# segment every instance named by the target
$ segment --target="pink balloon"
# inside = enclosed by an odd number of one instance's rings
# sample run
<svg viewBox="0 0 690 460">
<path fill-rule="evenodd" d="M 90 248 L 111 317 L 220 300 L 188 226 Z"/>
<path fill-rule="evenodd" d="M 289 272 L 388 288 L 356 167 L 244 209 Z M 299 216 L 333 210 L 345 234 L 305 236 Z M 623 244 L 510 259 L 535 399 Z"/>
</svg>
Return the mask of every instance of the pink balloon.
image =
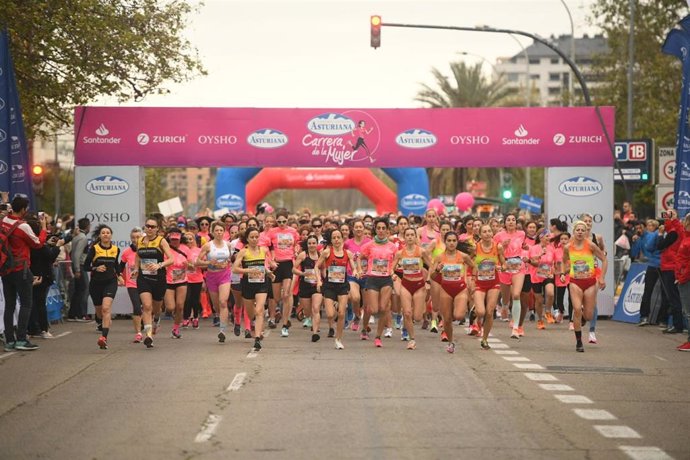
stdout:
<svg viewBox="0 0 690 460">
<path fill-rule="evenodd" d="M 429 201 L 427 205 L 427 210 L 429 209 L 433 209 L 439 214 L 444 214 L 446 210 L 445 206 L 441 200 L 435 198 L 430 200 Z"/>
<path fill-rule="evenodd" d="M 455 198 L 455 205 L 458 210 L 463 211 L 467 211 L 473 206 L 474 202 L 474 198 L 469 192 L 463 192 L 458 194 Z"/>
<path fill-rule="evenodd" d="M 274 208 L 269 204 L 268 203 L 264 203 L 265 209 L 265 213 L 270 214 L 274 212 Z"/>
</svg>

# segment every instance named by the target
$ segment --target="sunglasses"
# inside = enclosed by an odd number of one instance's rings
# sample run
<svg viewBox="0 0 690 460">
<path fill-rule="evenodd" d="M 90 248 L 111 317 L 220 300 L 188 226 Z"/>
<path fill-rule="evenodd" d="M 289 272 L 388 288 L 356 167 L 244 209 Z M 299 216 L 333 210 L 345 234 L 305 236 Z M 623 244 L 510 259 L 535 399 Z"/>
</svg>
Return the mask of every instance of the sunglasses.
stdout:
<svg viewBox="0 0 690 460">
<path fill-rule="evenodd" d="M 322 226 L 322 224 L 313 224 L 312 227 L 317 228 L 321 228 Z"/>
<path fill-rule="evenodd" d="M 278 220 L 276 221 L 278 224 L 282 224 L 287 223 L 287 220 Z"/>
<path fill-rule="evenodd" d="M 145 227 L 149 229 L 154 229 L 158 227 L 157 225 L 145 224 Z"/>
<path fill-rule="evenodd" d="M 209 224 L 207 223 L 201 223 L 200 226 L 205 227 L 205 226 L 209 226 Z"/>
</svg>

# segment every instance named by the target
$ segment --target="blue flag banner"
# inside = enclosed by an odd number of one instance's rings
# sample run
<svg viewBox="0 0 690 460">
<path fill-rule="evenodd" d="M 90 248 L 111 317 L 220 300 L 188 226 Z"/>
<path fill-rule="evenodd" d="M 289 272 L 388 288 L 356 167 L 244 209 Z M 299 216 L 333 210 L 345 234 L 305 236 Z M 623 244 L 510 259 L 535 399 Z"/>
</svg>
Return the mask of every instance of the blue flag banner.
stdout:
<svg viewBox="0 0 690 460">
<path fill-rule="evenodd" d="M 674 186 L 674 204 L 681 218 L 690 212 L 690 131 L 688 125 L 688 111 L 690 107 L 690 16 L 687 16 L 679 22 L 681 29 L 674 29 L 669 32 L 662 47 L 664 53 L 678 57 L 682 63 L 682 85 L 678 126 L 676 157 L 676 174 Z"/>
<path fill-rule="evenodd" d="M 10 53 L 9 40 L 9 35 L 6 29 L 0 33 L 0 191 L 9 193 L 10 201 L 15 194 L 24 194 L 30 199 L 30 208 L 35 209 L 35 204 L 29 166 L 29 162 L 27 146 L 12 58 Z"/>
</svg>

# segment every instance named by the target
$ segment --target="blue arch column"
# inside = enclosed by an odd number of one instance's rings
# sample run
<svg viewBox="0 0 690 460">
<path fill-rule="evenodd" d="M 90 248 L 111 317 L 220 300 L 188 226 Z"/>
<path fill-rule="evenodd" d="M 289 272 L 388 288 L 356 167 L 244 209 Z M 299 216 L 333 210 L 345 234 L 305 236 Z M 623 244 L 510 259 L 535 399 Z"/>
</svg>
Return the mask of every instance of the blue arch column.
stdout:
<svg viewBox="0 0 690 460">
<path fill-rule="evenodd" d="M 403 215 L 416 214 L 422 214 L 426 209 L 429 198 L 429 184 L 425 168 L 381 168 L 397 184 L 398 208 Z M 246 202 L 246 185 L 262 168 L 218 168 L 216 178 L 215 204 L 217 209 L 226 208 L 232 211 L 245 210 Z"/>
</svg>

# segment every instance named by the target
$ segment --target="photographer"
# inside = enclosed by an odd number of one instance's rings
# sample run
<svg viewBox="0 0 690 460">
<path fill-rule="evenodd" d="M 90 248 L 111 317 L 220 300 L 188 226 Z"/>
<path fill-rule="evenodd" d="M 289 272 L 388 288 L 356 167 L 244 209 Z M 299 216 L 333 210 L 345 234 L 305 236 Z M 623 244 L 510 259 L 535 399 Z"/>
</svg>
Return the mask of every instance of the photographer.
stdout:
<svg viewBox="0 0 690 460">
<path fill-rule="evenodd" d="M 31 265 L 31 269 L 34 277 L 33 286 L 33 303 L 28 328 L 28 334 L 32 336 L 39 336 L 43 338 L 52 338 L 52 334 L 49 331 L 49 326 L 46 303 L 48 291 L 54 280 L 54 276 L 53 265 L 60 251 L 59 246 L 65 242 L 59 240 L 59 235 L 53 234 L 47 238 L 46 243 L 43 247 L 36 249 L 32 249 L 30 257 Z M 27 217 L 27 222 L 32 229 L 36 234 L 40 233 L 40 224 L 35 215 Z"/>
<path fill-rule="evenodd" d="M 633 258 L 637 258 L 642 262 L 646 262 L 647 266 L 645 276 L 645 285 L 640 307 L 640 320 L 637 326 L 645 326 L 649 324 L 649 319 L 651 298 L 653 290 L 660 276 L 660 266 L 661 250 L 657 248 L 657 241 L 659 237 L 659 221 L 652 219 L 648 219 L 644 230 L 642 231 L 638 228 L 632 236 L 632 243 L 631 254 Z"/>
<path fill-rule="evenodd" d="M 667 324 L 666 318 L 671 314 L 673 321 L 673 325 L 663 330 L 663 333 L 670 334 L 682 333 L 683 329 L 683 318 L 680 297 L 675 277 L 676 260 L 676 256 L 684 235 L 684 230 L 675 210 L 669 210 L 666 215 L 668 217 L 659 228 L 659 232 L 660 236 L 657 242 L 657 249 L 661 251 L 660 267 L 661 271 L 662 295 L 662 305 L 659 317 Z M 667 308 L 670 304 L 670 314 Z"/>
</svg>

